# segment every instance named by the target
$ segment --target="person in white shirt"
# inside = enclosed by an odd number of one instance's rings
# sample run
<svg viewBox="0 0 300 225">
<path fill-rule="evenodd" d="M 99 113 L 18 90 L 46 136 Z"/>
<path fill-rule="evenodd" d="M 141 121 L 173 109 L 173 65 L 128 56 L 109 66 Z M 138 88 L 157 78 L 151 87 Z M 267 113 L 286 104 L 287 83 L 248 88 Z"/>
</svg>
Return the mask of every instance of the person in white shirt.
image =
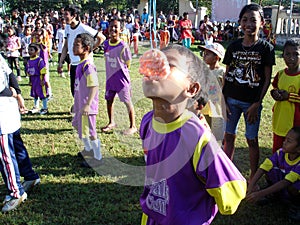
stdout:
<svg viewBox="0 0 300 225">
<path fill-rule="evenodd" d="M 64 12 L 64 17 L 66 21 L 67 25 L 65 30 L 66 40 L 64 44 L 59 62 L 57 69 L 59 74 L 62 70 L 63 66 L 63 62 L 67 56 L 68 50 L 69 52 L 71 68 L 70 66 L 70 71 L 71 91 L 73 97 L 74 95 L 74 87 L 76 71 L 76 68 L 80 61 L 79 56 L 75 56 L 72 50 L 74 41 L 77 34 L 83 33 L 87 33 L 96 39 L 94 46 L 94 50 L 106 39 L 104 35 L 91 27 L 80 22 L 80 8 L 77 6 L 72 5 L 72 6 L 65 7 Z"/>
</svg>

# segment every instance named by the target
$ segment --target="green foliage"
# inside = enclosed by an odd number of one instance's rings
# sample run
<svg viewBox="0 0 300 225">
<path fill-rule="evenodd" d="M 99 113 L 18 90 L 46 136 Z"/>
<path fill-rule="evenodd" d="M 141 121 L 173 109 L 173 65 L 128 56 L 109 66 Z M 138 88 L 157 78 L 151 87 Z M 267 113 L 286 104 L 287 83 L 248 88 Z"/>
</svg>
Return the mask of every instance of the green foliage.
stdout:
<svg viewBox="0 0 300 225">
<path fill-rule="evenodd" d="M 58 10 L 62 7 L 69 4 L 76 4 L 81 6 L 83 11 L 92 12 L 102 7 L 108 10 L 112 8 L 116 8 L 119 10 L 124 10 L 133 7 L 137 7 L 140 1 L 138 0 L 8 0 L 3 0 L 6 7 L 7 12 L 14 8 L 25 9 L 28 11 L 40 10 L 38 11 L 43 12 L 50 9 Z M 179 12 L 178 5 L 179 0 L 172 0 L 168 1 L 162 0 L 157 0 L 157 11 L 162 11 L 166 14 L 173 11 L 176 15 Z M 192 0 L 193 5 L 196 9 L 198 3 L 198 7 L 207 7 L 209 15 L 211 11 L 212 0 Z M 279 4 L 279 0 L 255 0 L 251 2 L 253 2 L 266 6 Z M 282 5 L 288 8 L 290 4 L 290 0 L 282 0 Z M 295 8 L 299 7 L 299 3 L 295 3 Z"/>
</svg>

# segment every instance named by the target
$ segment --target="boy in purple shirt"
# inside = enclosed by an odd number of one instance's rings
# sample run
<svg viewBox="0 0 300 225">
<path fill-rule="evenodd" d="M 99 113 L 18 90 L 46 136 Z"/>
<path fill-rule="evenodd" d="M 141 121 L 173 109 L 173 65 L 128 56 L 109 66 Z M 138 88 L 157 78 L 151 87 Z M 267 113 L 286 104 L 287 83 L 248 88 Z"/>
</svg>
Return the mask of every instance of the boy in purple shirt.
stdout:
<svg viewBox="0 0 300 225">
<path fill-rule="evenodd" d="M 76 72 L 74 90 L 74 105 L 73 109 L 75 114 L 73 120 L 72 124 L 78 132 L 79 137 L 82 141 L 84 145 L 84 151 L 81 152 L 81 156 L 90 155 L 89 153 L 93 152 L 93 157 L 92 159 L 85 157 L 83 158 L 87 159 L 81 163 L 82 167 L 94 167 L 100 164 L 102 157 L 100 146 L 100 139 L 97 138 L 96 125 L 96 117 L 98 113 L 98 85 L 99 87 L 97 74 L 96 67 L 93 62 L 89 55 L 93 49 L 94 40 L 92 36 L 86 33 L 84 33 L 76 36 L 73 46 L 73 54 L 79 56 L 81 61 L 76 68 Z"/>
<path fill-rule="evenodd" d="M 116 94 L 118 94 L 120 101 L 125 103 L 129 116 L 130 124 L 129 129 L 125 130 L 124 133 L 126 135 L 130 135 L 134 134 L 137 130 L 135 123 L 135 114 L 133 105 L 131 101 L 131 94 L 130 81 L 129 70 L 131 58 L 131 53 L 129 47 L 125 42 L 120 39 L 120 23 L 117 19 L 113 19 L 110 23 L 109 27 L 109 31 L 110 39 L 104 42 L 104 53 L 106 65 L 106 88 L 105 97 L 107 104 L 107 110 L 109 119 L 109 123 L 104 127 L 102 129 L 103 132 L 108 132 L 115 128 L 116 124 L 114 120 L 113 109 L 113 102 Z"/>
<path fill-rule="evenodd" d="M 273 195 L 278 200 L 278 196 L 282 201 L 290 201 L 291 208 L 290 218 L 300 221 L 300 152 L 300 127 L 292 127 L 287 134 L 283 143 L 283 147 L 278 150 L 270 157 L 265 159 L 255 174 L 248 187 L 246 199 L 250 202 L 255 202 L 271 195 Z M 258 182 L 262 177 L 265 174 L 269 185 L 267 188 L 261 190 L 255 191 L 255 188 Z"/>
<path fill-rule="evenodd" d="M 246 181 L 234 165 L 219 146 L 211 132 L 201 123 L 195 114 L 186 110 L 189 101 L 189 105 L 198 98 L 200 89 L 206 92 L 207 78 L 208 74 L 203 72 L 208 69 L 204 63 L 187 48 L 178 45 L 174 45 L 161 50 L 149 50 L 140 58 L 140 73 L 144 74 L 143 87 L 144 95 L 153 101 L 153 110 L 144 116 L 141 123 L 140 134 L 146 156 L 146 176 L 144 190 L 140 198 L 140 202 L 143 212 L 142 225 L 163 225 L 167 224 L 178 225 L 189 225 L 210 224 L 219 210 L 221 214 L 229 215 L 235 212 L 241 200 L 246 196 Z"/>
</svg>

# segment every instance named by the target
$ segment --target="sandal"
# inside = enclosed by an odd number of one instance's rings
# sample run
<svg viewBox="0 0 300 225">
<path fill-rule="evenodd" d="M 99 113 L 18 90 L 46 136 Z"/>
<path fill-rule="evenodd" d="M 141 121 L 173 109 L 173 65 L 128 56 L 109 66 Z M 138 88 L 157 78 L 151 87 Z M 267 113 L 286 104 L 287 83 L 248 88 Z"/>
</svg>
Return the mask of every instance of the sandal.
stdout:
<svg viewBox="0 0 300 225">
<path fill-rule="evenodd" d="M 101 128 L 102 132 L 106 132 L 104 133 L 110 132 L 116 127 L 118 126 L 115 124 L 109 124 L 106 126 Z"/>
</svg>

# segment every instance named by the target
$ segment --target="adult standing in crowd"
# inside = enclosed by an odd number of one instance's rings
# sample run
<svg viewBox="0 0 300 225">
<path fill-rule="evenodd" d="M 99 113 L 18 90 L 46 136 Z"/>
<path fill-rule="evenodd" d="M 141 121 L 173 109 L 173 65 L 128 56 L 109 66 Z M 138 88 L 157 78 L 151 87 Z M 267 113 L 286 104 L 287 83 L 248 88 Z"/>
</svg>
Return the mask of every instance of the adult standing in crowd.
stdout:
<svg viewBox="0 0 300 225">
<path fill-rule="evenodd" d="M 192 33 L 192 23 L 190 19 L 188 19 L 188 14 L 189 13 L 185 12 L 183 14 L 183 19 L 179 21 L 179 26 L 181 34 L 182 45 L 186 47 L 186 48 L 190 48 L 191 46 L 191 41 L 193 36 Z"/>
<path fill-rule="evenodd" d="M 58 70 L 58 73 L 62 73 L 63 63 L 68 53 L 69 53 L 71 67 L 70 68 L 70 79 L 71 91 L 73 97 L 74 95 L 74 87 L 76 71 L 76 68 L 80 61 L 79 56 L 75 56 L 72 50 L 75 37 L 81 33 L 88 33 L 97 40 L 96 41 L 94 46 L 94 50 L 96 48 L 106 39 L 104 35 L 91 27 L 80 22 L 80 7 L 73 5 L 64 9 L 64 17 L 66 21 L 67 25 L 65 30 L 66 40 L 64 45 L 62 51 L 57 70 Z"/>
<path fill-rule="evenodd" d="M 16 32 L 16 36 L 19 36 L 20 31 L 21 33 L 23 21 L 19 14 L 19 13 L 18 9 L 13 9 L 12 12 L 11 20 L 11 24 L 14 28 Z"/>
</svg>

